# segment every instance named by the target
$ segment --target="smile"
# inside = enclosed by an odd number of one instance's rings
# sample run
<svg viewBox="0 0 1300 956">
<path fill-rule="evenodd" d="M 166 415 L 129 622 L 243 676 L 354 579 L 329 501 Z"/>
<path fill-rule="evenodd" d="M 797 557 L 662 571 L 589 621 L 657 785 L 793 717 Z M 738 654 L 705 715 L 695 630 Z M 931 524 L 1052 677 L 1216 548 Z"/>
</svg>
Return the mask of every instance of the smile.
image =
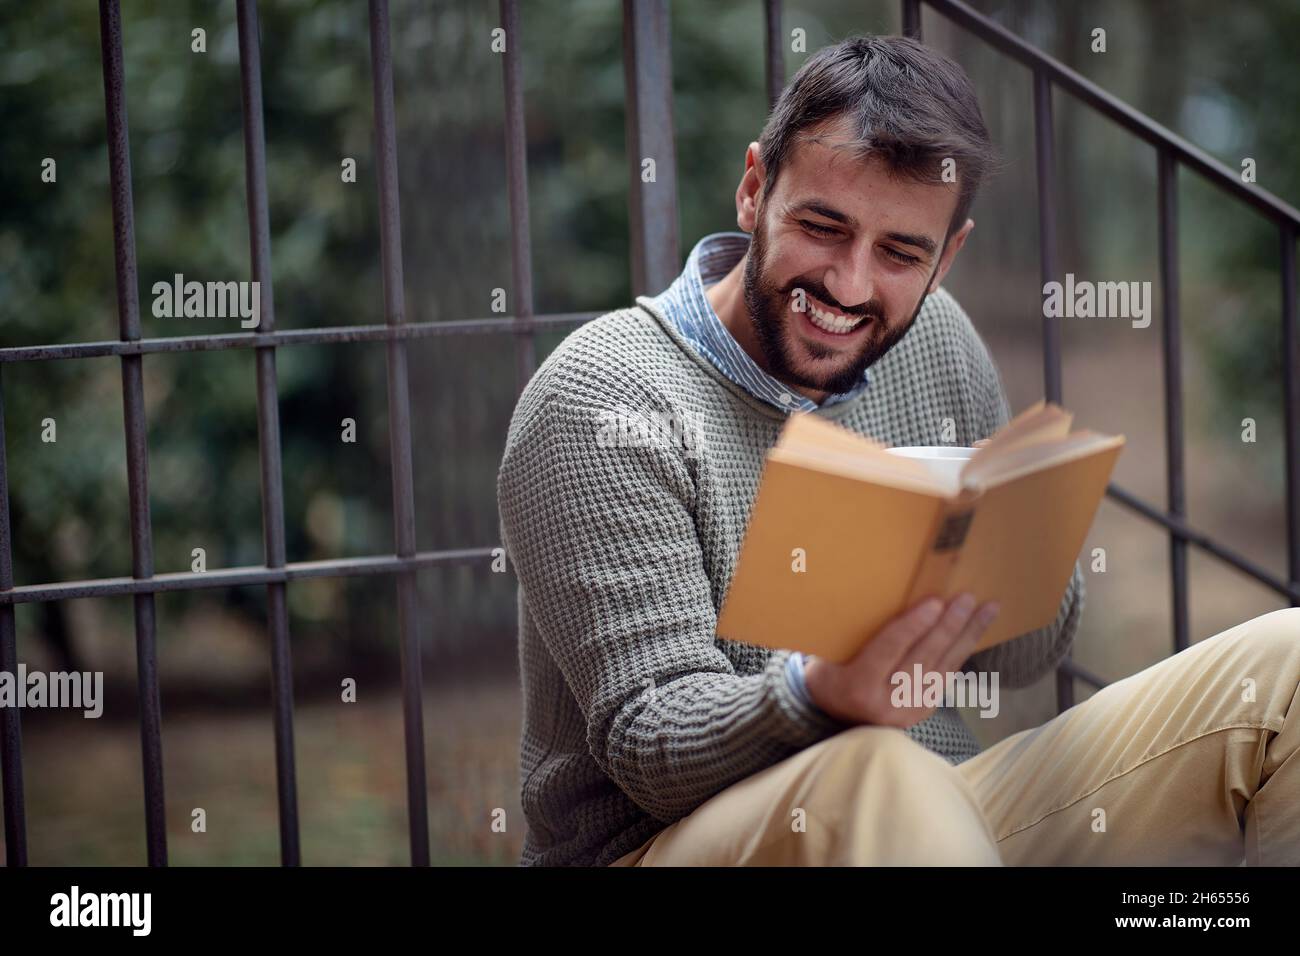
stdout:
<svg viewBox="0 0 1300 956">
<path fill-rule="evenodd" d="M 811 324 L 826 333 L 840 335 L 847 335 L 860 326 L 867 316 L 848 316 L 820 308 L 809 295 L 805 294 L 804 299 L 807 306 L 806 315 Z M 792 296 L 791 310 L 796 311 L 794 300 Z"/>
</svg>

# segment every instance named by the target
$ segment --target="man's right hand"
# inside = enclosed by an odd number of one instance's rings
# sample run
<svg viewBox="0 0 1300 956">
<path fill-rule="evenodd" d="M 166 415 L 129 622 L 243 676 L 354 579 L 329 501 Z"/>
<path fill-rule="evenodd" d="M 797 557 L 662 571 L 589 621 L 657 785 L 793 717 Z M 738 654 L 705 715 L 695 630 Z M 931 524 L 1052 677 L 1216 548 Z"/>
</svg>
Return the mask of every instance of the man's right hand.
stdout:
<svg viewBox="0 0 1300 956">
<path fill-rule="evenodd" d="M 973 595 L 961 593 L 945 606 L 940 598 L 928 598 L 886 624 L 854 657 L 841 665 L 812 655 L 805 658 L 805 685 L 814 703 L 828 714 L 846 723 L 909 727 L 934 714 L 935 707 L 894 706 L 892 676 L 900 671 L 912 676 L 915 663 L 920 663 L 923 673 L 936 672 L 942 675 L 953 672 L 971 655 L 978 640 L 997 615 L 997 602 L 989 602 L 977 608 Z"/>
</svg>

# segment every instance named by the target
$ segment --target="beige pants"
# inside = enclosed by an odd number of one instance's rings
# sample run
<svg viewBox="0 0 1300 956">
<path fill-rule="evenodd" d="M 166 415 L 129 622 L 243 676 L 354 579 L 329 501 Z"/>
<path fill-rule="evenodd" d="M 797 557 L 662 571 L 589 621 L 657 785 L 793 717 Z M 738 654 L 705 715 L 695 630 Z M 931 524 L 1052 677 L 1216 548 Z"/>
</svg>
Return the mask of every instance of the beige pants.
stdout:
<svg viewBox="0 0 1300 956">
<path fill-rule="evenodd" d="M 848 729 L 728 787 L 612 865 L 1193 865 L 1300 865 L 1300 608 L 1260 615 L 1105 688 L 1040 727 L 1015 734 L 955 767 L 895 728 L 864 726 Z"/>
</svg>

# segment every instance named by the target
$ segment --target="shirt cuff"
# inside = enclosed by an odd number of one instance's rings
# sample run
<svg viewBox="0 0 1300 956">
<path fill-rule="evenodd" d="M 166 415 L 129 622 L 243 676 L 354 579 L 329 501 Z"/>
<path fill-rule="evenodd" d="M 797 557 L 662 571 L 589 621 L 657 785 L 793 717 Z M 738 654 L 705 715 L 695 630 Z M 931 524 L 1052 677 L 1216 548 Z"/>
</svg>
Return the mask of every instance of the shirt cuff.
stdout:
<svg viewBox="0 0 1300 956">
<path fill-rule="evenodd" d="M 788 656 L 786 667 L 787 680 L 794 694 L 808 706 L 820 711 L 813 702 L 807 690 L 804 674 L 804 658 L 801 652 L 795 651 Z"/>
</svg>

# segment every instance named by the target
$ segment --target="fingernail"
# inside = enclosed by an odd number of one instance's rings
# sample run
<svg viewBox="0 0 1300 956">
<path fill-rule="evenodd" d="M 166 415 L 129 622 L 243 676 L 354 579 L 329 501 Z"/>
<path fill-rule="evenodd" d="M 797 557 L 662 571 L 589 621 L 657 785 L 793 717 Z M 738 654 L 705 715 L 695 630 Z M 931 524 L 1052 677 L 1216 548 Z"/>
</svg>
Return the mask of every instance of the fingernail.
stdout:
<svg viewBox="0 0 1300 956">
<path fill-rule="evenodd" d="M 921 611 L 921 616 L 923 623 L 930 624 L 936 622 L 943 609 L 943 601 L 937 598 L 929 598 L 922 604 Z"/>
<path fill-rule="evenodd" d="M 974 609 L 976 602 L 974 596 L 968 593 L 963 593 L 957 600 L 955 605 L 958 611 L 964 615 L 968 615 Z"/>
</svg>

